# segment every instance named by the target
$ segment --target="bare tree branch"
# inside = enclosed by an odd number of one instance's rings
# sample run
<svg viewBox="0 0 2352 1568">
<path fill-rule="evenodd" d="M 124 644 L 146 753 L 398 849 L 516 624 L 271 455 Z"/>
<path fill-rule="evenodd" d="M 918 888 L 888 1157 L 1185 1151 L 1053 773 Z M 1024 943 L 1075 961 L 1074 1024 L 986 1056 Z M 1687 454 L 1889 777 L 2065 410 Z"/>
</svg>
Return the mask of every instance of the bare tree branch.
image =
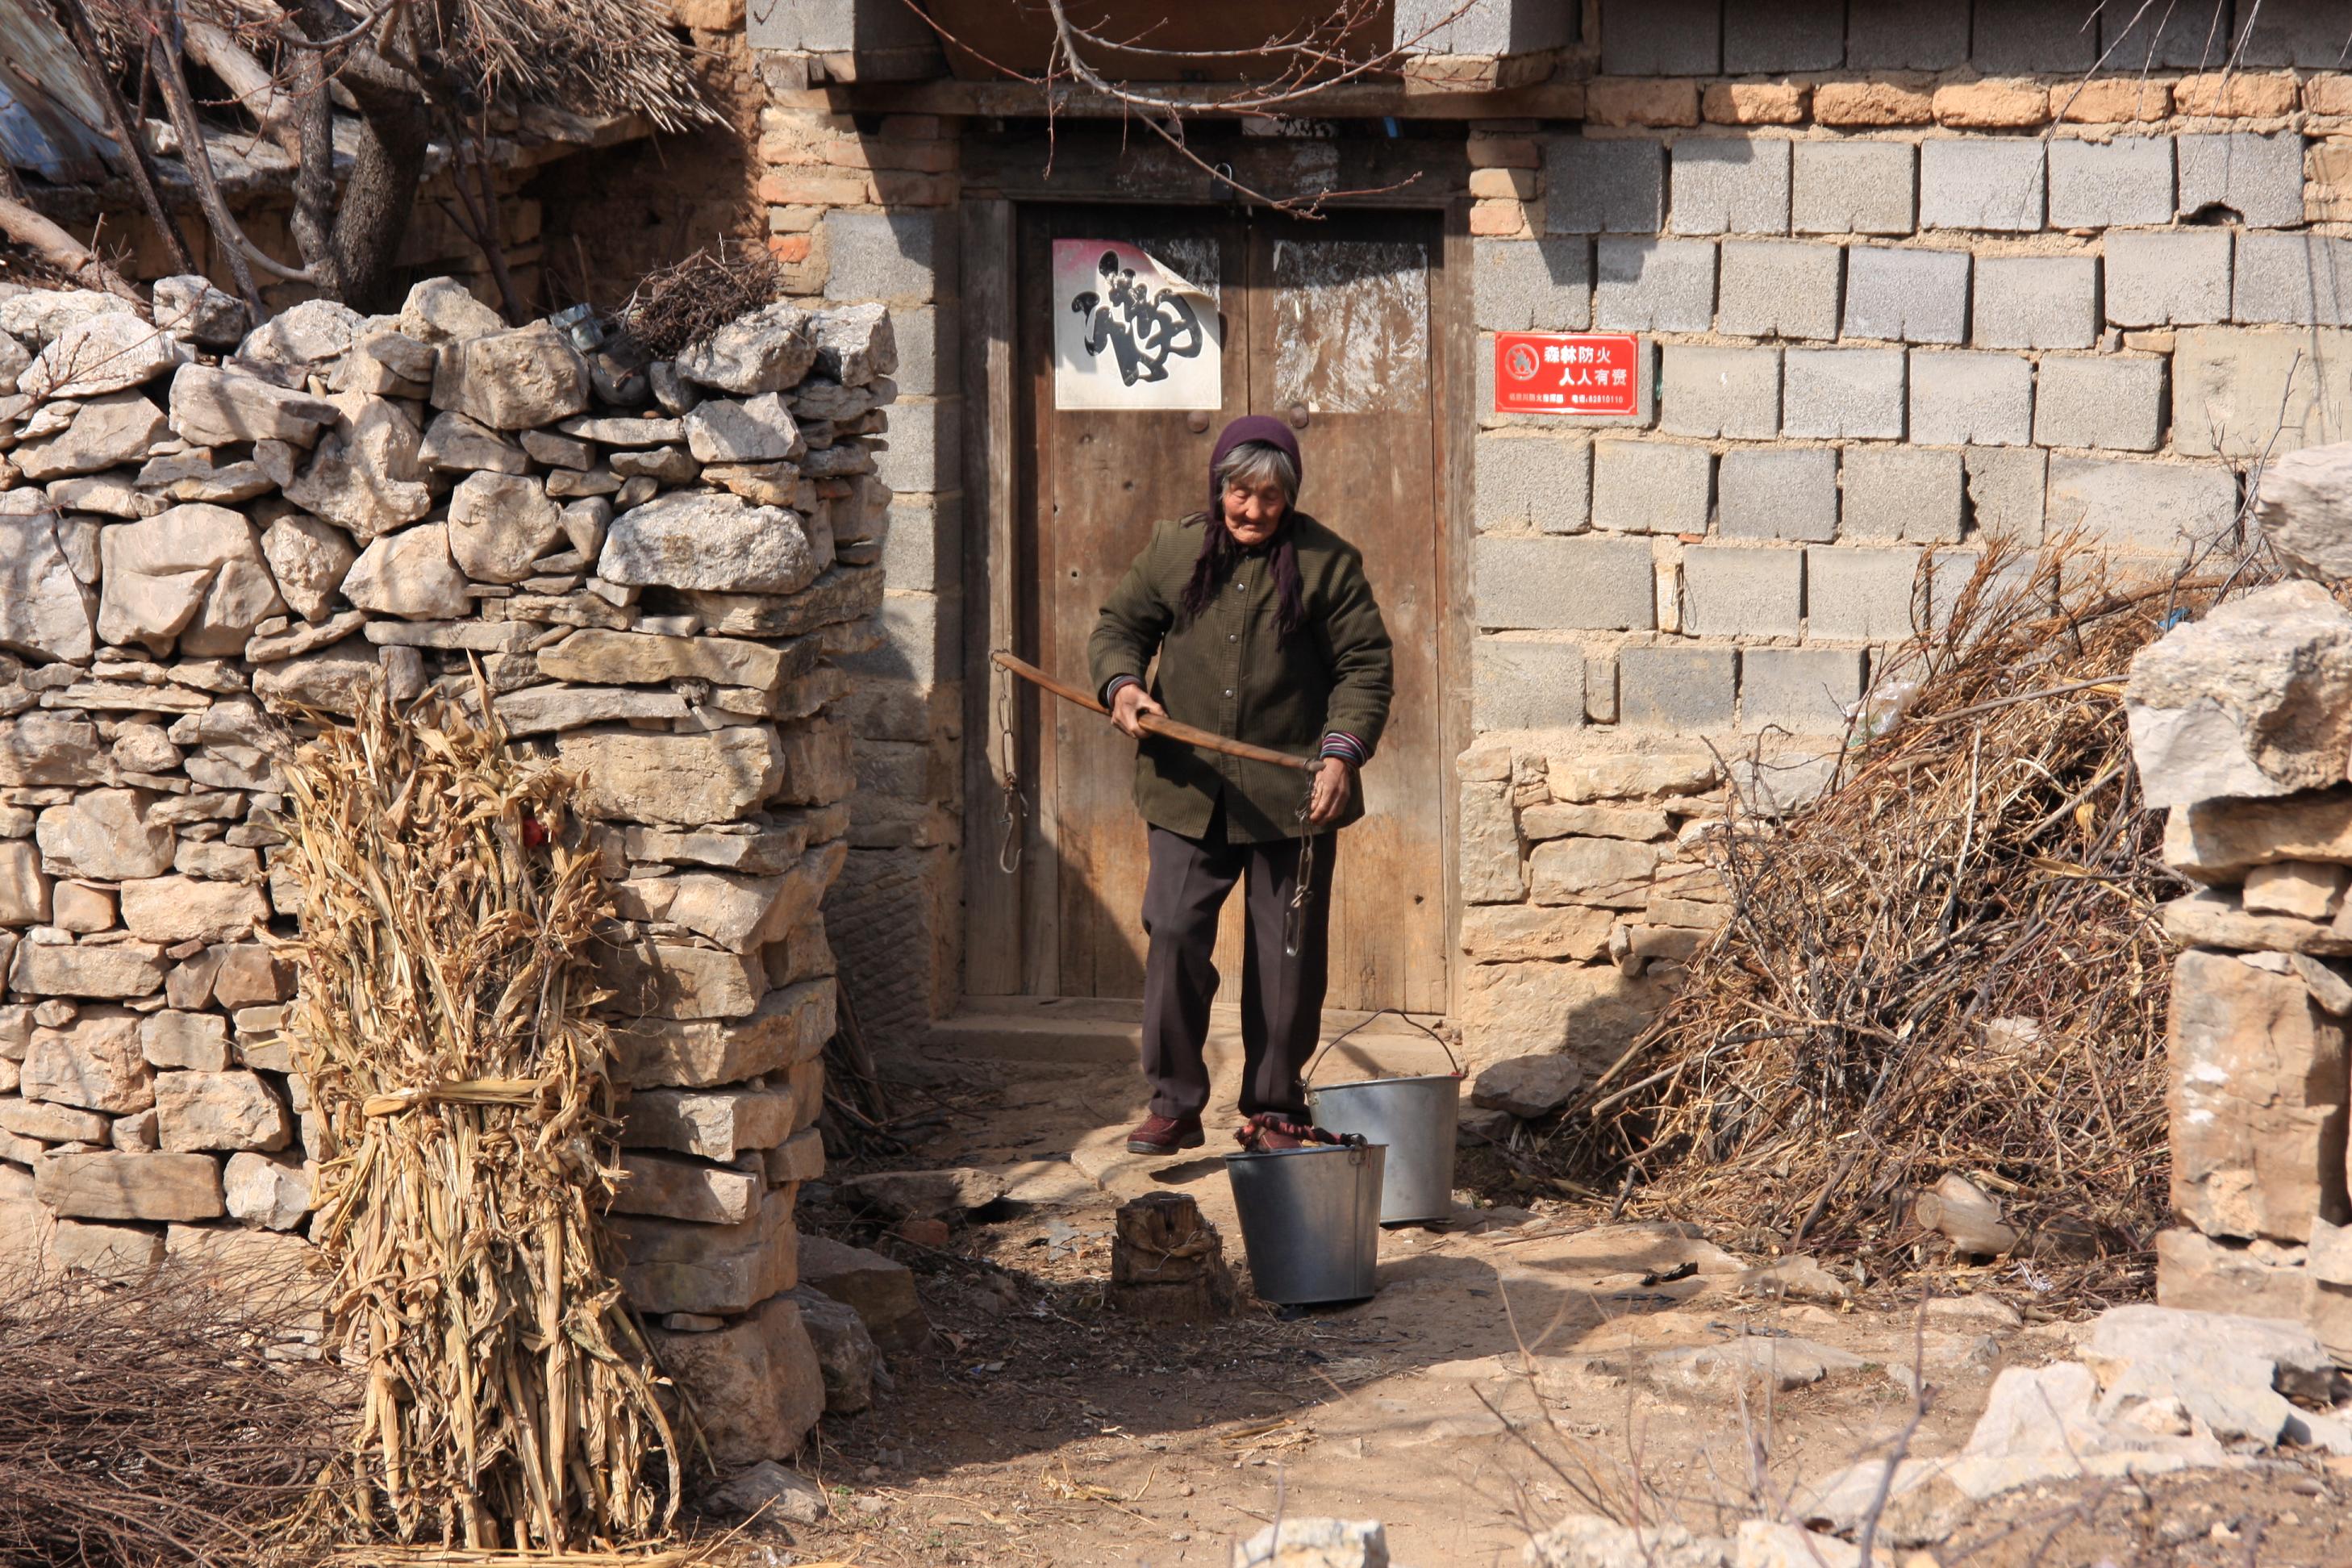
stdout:
<svg viewBox="0 0 2352 1568">
<path fill-rule="evenodd" d="M 295 123 L 297 106 L 268 70 L 226 30 L 200 17 L 187 17 L 183 30 L 187 53 L 218 77 L 269 138 L 299 162 L 301 154 L 299 131 Z"/>
<path fill-rule="evenodd" d="M 1061 100 L 1060 84 L 1066 79 L 1136 111 L 1138 119 L 1168 147 L 1215 183 L 1269 208 L 1307 217 L 1318 216 L 1325 201 L 1384 194 L 1403 188 L 1417 176 L 1383 186 L 1277 197 L 1243 183 L 1229 165 L 1212 162 L 1192 150 L 1184 132 L 1185 113 L 1230 114 L 1262 120 L 1299 108 L 1338 86 L 1393 68 L 1418 45 L 1469 11 L 1475 0 L 1465 0 L 1409 38 L 1358 59 L 1341 51 L 1339 43 L 1377 14 L 1372 0 L 1343 0 L 1317 22 L 1250 48 L 1188 50 L 1157 49 L 1139 41 L 1160 26 L 1157 22 L 1130 42 L 1108 39 L 1072 23 L 1063 0 L 1045 0 L 1055 31 L 1044 75 L 1033 75 L 992 58 L 946 29 L 915 0 L 904 0 L 911 11 L 946 42 L 971 55 L 991 68 L 1042 89 L 1049 138 Z M 1107 78 L 1081 54 L 1081 45 L 1171 60 L 1265 59 L 1269 75 L 1221 96 L 1192 100 L 1144 91 Z"/>
<path fill-rule="evenodd" d="M 100 91 L 110 128 L 127 162 L 131 183 L 174 268 L 183 274 L 193 271 L 193 263 L 184 237 L 163 199 L 161 177 L 142 135 L 100 53 L 98 37 L 81 0 L 56 0 L 56 11 Z"/>
<path fill-rule="evenodd" d="M 236 281 L 257 322 L 269 314 L 252 277 L 256 266 L 281 279 L 307 282 L 316 281 L 308 271 L 286 267 L 266 255 L 245 236 L 221 194 L 182 61 L 182 46 L 159 29 L 150 47 L 154 58 L 156 78 L 181 142 L 181 154 L 197 189 L 199 201 Z"/>
<path fill-rule="evenodd" d="M 143 305 L 146 298 L 89 249 L 58 224 L 31 206 L 13 168 L 0 159 L 0 235 L 30 249 L 45 262 L 126 300 Z"/>
</svg>

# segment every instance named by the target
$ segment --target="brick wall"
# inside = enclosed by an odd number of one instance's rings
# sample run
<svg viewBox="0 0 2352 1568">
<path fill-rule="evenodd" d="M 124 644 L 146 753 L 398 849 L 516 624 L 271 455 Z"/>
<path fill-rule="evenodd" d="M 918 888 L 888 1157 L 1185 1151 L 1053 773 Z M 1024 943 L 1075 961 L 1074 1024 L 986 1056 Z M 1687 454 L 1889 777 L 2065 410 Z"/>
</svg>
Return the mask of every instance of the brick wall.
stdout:
<svg viewBox="0 0 2352 1568">
<path fill-rule="evenodd" d="M 2296 68 L 2336 61 L 2343 26 L 2314 7 L 2271 6 L 2234 69 L 2195 70 L 2200 45 L 2177 26 L 2153 47 L 2110 24 L 2110 77 L 2092 71 L 2099 39 L 2068 6 L 1995 2 L 1858 7 L 1842 29 L 1837 7 L 1602 3 L 1582 121 L 1478 121 L 1469 126 L 1481 384 L 1475 453 L 1474 745 L 1460 760 L 1465 960 L 1458 1016 L 1478 1058 L 1565 1047 L 1601 1061 L 1614 1055 L 1718 910 L 1688 848 L 1732 784 L 1717 757 L 1776 756 L 1775 795 L 1799 796 L 1819 777 L 1880 652 L 1974 570 L 1986 542 L 2087 531 L 2128 569 L 2161 569 L 2236 526 L 2244 474 L 2263 454 L 2342 435 L 2352 419 L 2352 241 L 2336 232 L 2352 195 L 2352 78 Z M 1638 331 L 1656 382 L 1646 415 L 1612 426 L 1491 413 L 1492 332 L 1517 329 Z"/>
</svg>

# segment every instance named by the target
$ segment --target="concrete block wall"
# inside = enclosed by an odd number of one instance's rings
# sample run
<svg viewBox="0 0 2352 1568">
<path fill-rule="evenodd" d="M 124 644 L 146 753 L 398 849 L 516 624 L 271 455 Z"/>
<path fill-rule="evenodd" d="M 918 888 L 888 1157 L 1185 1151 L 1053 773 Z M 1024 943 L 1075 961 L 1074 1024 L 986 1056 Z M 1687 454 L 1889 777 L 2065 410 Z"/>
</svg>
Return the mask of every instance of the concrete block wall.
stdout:
<svg viewBox="0 0 2352 1568">
<path fill-rule="evenodd" d="M 766 98 L 760 118 L 758 201 L 765 209 L 771 252 L 784 265 L 787 292 L 810 300 L 877 300 L 887 303 L 900 352 L 896 396 L 877 458 L 880 491 L 865 536 L 843 552 L 883 564 L 886 588 L 875 646 L 842 659 L 850 684 L 841 707 L 852 725 L 859 790 L 853 798 L 849 861 L 826 904 L 827 925 L 860 1026 L 877 1042 L 910 1037 L 953 1005 L 959 985 L 962 542 L 958 234 L 960 125 L 925 114 L 858 117 L 835 111 L 832 98 L 809 74 L 824 66 L 810 56 L 761 50 L 758 57 Z"/>
<path fill-rule="evenodd" d="M 1516 163 L 1535 180 L 1520 196 L 1482 193 L 1473 217 L 1481 366 L 1496 331 L 1534 327 L 1638 332 L 1657 371 L 1653 412 L 1631 423 L 1475 414 L 1474 745 L 1463 757 L 1463 1026 L 1478 1058 L 1561 1047 L 1605 1062 L 1718 907 L 1677 884 L 1696 878 L 1687 843 L 1724 809 L 1721 757 L 1778 756 L 1774 798 L 1800 797 L 1821 778 L 1874 666 L 1973 570 L 1988 540 L 2089 532 L 2125 570 L 2158 572 L 2237 528 L 2246 473 L 2262 458 L 2352 433 L 2352 86 L 2314 5 L 2262 11 L 2263 58 L 2201 61 L 2181 27 L 2151 41 L 2032 0 L 1895 6 L 1601 4 L 1583 119 L 1473 122 L 1471 163 Z M 1594 759 L 1622 758 L 1647 832 L 1634 855 L 1621 830 L 1559 814 Z"/>
</svg>

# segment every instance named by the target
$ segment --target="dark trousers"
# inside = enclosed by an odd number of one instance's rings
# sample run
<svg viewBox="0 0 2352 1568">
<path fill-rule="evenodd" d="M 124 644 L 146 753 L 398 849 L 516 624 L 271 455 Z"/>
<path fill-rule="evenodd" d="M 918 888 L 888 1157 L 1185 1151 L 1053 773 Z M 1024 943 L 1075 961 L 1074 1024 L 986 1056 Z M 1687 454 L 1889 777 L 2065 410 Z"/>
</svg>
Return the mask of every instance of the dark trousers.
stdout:
<svg viewBox="0 0 2352 1568">
<path fill-rule="evenodd" d="M 1157 826 L 1150 827 L 1143 920 L 1149 941 L 1144 987 L 1142 1068 L 1153 1085 L 1152 1113 L 1173 1118 L 1200 1115 L 1211 1089 L 1202 1053 L 1220 978 L 1213 963 L 1220 912 L 1236 879 L 1245 883 L 1241 1013 L 1245 1062 L 1239 1108 L 1244 1117 L 1270 1110 L 1304 1121 L 1306 1105 L 1300 1079 L 1318 1043 L 1328 976 L 1328 918 L 1338 835 L 1323 833 L 1314 838 L 1308 905 L 1299 912 L 1300 951 L 1294 958 L 1283 952 L 1290 901 L 1298 884 L 1301 839 L 1229 845 L 1222 803 L 1202 838 L 1190 838 Z"/>
</svg>

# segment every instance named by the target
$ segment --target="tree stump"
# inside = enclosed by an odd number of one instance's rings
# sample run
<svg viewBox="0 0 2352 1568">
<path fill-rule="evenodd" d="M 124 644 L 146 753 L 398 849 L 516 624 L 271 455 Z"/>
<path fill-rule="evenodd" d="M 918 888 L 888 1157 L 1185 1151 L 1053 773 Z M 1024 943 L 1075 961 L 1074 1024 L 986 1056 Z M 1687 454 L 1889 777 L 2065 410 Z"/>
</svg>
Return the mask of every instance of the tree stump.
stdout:
<svg viewBox="0 0 2352 1568">
<path fill-rule="evenodd" d="M 1159 1190 L 1123 1205 L 1116 1213 L 1113 1242 L 1111 1303 L 1116 1310 L 1152 1322 L 1202 1323 L 1231 1316 L 1237 1309 L 1239 1292 L 1223 1258 L 1220 1233 L 1202 1215 L 1191 1195 Z"/>
</svg>

